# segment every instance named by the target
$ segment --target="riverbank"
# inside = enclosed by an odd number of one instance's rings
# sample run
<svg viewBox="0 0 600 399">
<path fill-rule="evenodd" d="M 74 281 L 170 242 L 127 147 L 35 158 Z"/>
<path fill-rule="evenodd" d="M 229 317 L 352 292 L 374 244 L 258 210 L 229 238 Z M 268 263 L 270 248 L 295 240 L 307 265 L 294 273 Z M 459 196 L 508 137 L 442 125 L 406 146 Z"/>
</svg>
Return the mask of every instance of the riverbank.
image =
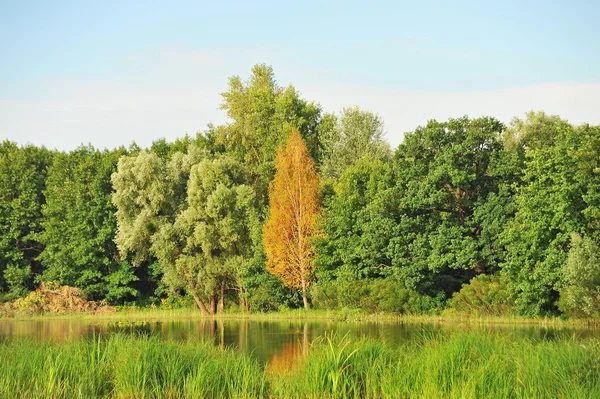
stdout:
<svg viewBox="0 0 600 399">
<path fill-rule="evenodd" d="M 457 324 L 522 325 L 558 327 L 583 327 L 600 328 L 600 320 L 584 319 L 568 319 L 556 317 L 544 317 L 532 318 L 516 316 L 484 316 L 457 314 L 441 315 L 404 315 L 392 313 L 369 313 L 358 310 L 342 310 L 334 311 L 297 309 L 282 312 L 262 313 L 226 313 L 207 316 L 202 315 L 199 310 L 187 308 L 172 309 L 125 307 L 120 307 L 116 312 L 99 314 L 87 313 L 45 314 L 27 314 L 23 313 L 0 317 L 0 320 L 68 320 L 72 319 L 98 321 L 138 321 L 203 319 L 226 320 L 230 319 L 241 320 L 296 320 L 300 321 L 323 320 L 357 322 L 398 323 L 434 323 Z"/>
<path fill-rule="evenodd" d="M 4 339 L 0 344 L 0 398 L 40 397 L 45 398 L 183 398 L 187 397 L 254 398 L 390 398 L 407 397 L 424 398 L 469 397 L 517 398 L 534 397 L 600 397 L 600 346 L 597 340 L 575 340 L 565 336 L 544 342 L 528 339 L 512 340 L 500 334 L 479 332 L 455 334 L 448 336 L 422 334 L 418 341 L 396 348 L 390 347 L 379 341 L 335 336 L 322 336 L 312 341 L 294 363 L 281 367 L 273 367 L 226 347 L 216 347 L 210 343 L 191 340 L 180 342 L 165 342 L 156 337 L 115 335 L 102 339 L 98 337 L 58 344 L 36 341 Z"/>
</svg>

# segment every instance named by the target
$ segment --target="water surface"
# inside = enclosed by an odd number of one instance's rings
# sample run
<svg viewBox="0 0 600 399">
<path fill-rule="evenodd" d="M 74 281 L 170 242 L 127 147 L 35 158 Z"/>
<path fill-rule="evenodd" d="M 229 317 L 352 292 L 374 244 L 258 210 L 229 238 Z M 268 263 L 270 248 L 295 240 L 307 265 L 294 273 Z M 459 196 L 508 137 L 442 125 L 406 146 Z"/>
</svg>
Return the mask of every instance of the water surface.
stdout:
<svg viewBox="0 0 600 399">
<path fill-rule="evenodd" d="M 0 320 L 0 339 L 31 339 L 58 342 L 81 339 L 94 336 L 107 336 L 114 333 L 156 336 L 169 341 L 187 340 L 210 341 L 217 345 L 231 348 L 250 355 L 272 368 L 286 367 L 310 348 L 310 343 L 319 337 L 334 334 L 341 336 L 347 335 L 351 338 L 368 337 L 379 340 L 391 346 L 397 346 L 410 343 L 433 334 L 451 334 L 464 331 L 483 330 L 517 339 L 551 340 L 566 336 L 575 339 L 583 339 L 593 337 L 600 339 L 600 330 L 557 327 L 498 325 L 485 326 L 438 323 L 417 324 L 413 323 L 395 323 L 324 321 L 300 321 L 294 320 L 284 321 L 242 320 L 228 319 L 222 320 L 189 319 L 137 322 L 113 322 L 86 320 Z"/>
</svg>

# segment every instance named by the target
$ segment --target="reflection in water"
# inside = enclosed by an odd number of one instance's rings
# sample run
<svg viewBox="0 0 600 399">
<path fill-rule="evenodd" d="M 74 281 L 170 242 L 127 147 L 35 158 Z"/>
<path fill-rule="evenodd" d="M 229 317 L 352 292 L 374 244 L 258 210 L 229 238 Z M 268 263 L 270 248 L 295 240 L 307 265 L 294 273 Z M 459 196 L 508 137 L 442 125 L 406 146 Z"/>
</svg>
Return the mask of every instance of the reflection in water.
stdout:
<svg viewBox="0 0 600 399">
<path fill-rule="evenodd" d="M 298 336 L 296 340 L 285 342 L 280 350 L 272 354 L 268 359 L 266 364 L 268 373 L 280 373 L 291 370 L 299 364 L 299 360 L 307 354 L 309 346 L 308 323 L 304 322 L 302 329 L 302 334 Z"/>
<path fill-rule="evenodd" d="M 489 326 L 442 324 L 438 323 L 419 324 L 357 322 L 323 321 L 281 321 L 189 319 L 190 320 L 176 320 L 133 322 L 99 322 L 76 320 L 36 320 L 30 321 L 8 320 L 0 320 L 0 342 L 5 339 L 29 339 L 59 342 L 97 336 L 104 337 L 114 333 L 154 336 L 171 341 L 194 340 L 212 341 L 215 345 L 234 349 L 252 356 L 266 365 L 269 371 L 282 371 L 294 366 L 301 357 L 306 354 L 313 339 L 326 334 L 348 335 L 355 338 L 369 337 L 379 340 L 390 346 L 398 346 L 438 334 L 451 334 L 458 331 L 485 331 L 518 339 L 525 337 L 536 340 L 553 340 L 566 335 L 578 339 L 593 337 L 600 338 L 600 329 L 557 328 L 533 326 Z"/>
<path fill-rule="evenodd" d="M 298 360 L 303 354 L 300 348 L 302 346 L 289 342 L 284 344 L 282 348 L 277 352 L 272 354 L 270 358 L 268 359 L 266 364 L 268 372 L 278 374 L 286 371 L 291 370 L 294 365 L 298 364 Z"/>
</svg>

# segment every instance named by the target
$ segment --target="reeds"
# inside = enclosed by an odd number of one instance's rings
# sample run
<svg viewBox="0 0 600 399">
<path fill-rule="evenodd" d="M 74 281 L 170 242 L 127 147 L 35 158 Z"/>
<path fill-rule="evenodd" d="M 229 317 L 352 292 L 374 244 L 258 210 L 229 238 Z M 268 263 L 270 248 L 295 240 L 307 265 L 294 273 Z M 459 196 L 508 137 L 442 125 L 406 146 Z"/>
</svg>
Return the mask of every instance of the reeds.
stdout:
<svg viewBox="0 0 600 399">
<path fill-rule="evenodd" d="M 36 341 L 8 340 L 0 341 L 0 398 L 305 398 L 585 398 L 600 397 L 600 344 L 595 339 L 583 340 L 567 337 L 545 341 L 523 338 L 517 339 L 490 332 L 450 333 L 427 333 L 401 347 L 391 347 L 372 339 L 353 340 L 348 336 L 327 336 L 318 338 L 308 347 L 295 366 L 278 373 L 267 373 L 265 365 L 246 355 L 202 341 L 165 342 L 156 337 L 112 335 L 107 338 L 93 337 L 79 341 L 57 344 Z"/>
<path fill-rule="evenodd" d="M 94 338 L 55 345 L 37 341 L 6 341 L 0 344 L 0 398 L 7 398 L 222 398 L 260 398 L 266 396 L 266 380 L 262 366 L 251 357 L 241 356 L 233 351 L 216 347 L 210 343 L 189 341 L 177 343 L 160 341 L 157 337 L 113 335 L 106 339 Z"/>
<path fill-rule="evenodd" d="M 582 342 L 565 337 L 554 341 L 539 342 L 528 339 L 513 340 L 507 337 L 486 333 L 456 333 L 448 336 L 440 334 L 429 334 L 400 348 L 392 349 L 376 341 L 369 339 L 350 342 L 347 337 L 339 339 L 327 339 L 314 345 L 303 365 L 286 374 L 278 375 L 271 389 L 275 397 L 302 398 L 531 398 L 583 398 L 600 397 L 600 348 L 598 342 L 593 340 Z"/>
</svg>

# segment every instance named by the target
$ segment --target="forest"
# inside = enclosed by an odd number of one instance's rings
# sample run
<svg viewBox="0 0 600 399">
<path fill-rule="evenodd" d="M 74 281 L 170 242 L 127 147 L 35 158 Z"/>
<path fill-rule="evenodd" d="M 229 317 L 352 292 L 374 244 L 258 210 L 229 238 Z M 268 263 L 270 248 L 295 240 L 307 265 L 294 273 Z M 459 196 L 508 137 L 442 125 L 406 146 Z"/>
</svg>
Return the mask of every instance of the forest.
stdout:
<svg viewBox="0 0 600 399">
<path fill-rule="evenodd" d="M 133 144 L 113 149 L 97 149 L 88 144 L 67 152 L 5 141 L 0 144 L 0 302 L 14 301 L 44 284 L 77 287 L 90 299 L 117 305 L 196 307 L 203 313 L 280 311 L 294 308 L 345 309 L 412 314 L 437 314 L 443 311 L 472 314 L 538 316 L 598 317 L 600 308 L 600 126 L 577 125 L 545 112 L 531 112 L 506 124 L 491 117 L 423 121 L 423 125 L 405 134 L 395 150 L 385 140 L 384 120 L 373 111 L 353 107 L 329 114 L 316 102 L 305 100 L 293 86 L 279 86 L 270 65 L 255 65 L 247 80 L 233 76 L 219 106 L 227 114 L 227 123 L 169 142 L 161 138 L 145 149 Z"/>
</svg>

